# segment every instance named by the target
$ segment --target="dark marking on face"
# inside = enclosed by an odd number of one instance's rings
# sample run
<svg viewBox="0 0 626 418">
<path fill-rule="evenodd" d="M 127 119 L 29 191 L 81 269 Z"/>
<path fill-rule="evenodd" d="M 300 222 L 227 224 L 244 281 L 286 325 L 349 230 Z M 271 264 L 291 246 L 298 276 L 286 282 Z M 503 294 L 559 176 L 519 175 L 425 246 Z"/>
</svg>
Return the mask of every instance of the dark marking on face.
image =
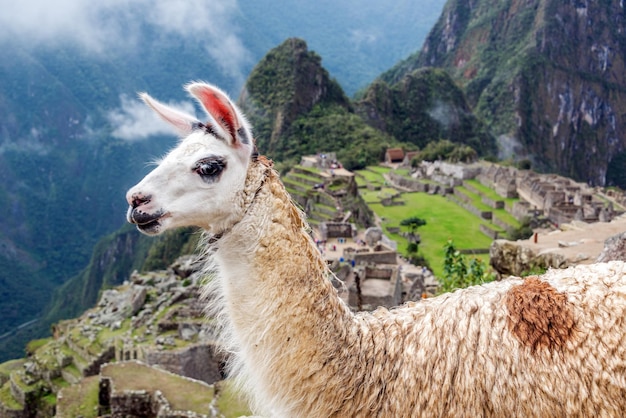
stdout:
<svg viewBox="0 0 626 418">
<path fill-rule="evenodd" d="M 528 346 L 533 353 L 545 348 L 551 352 L 563 347 L 566 342 L 572 339 L 577 331 L 571 305 L 565 294 L 557 292 L 555 288 L 535 276 L 530 276 L 521 284 L 510 289 L 505 299 L 505 303 L 509 312 L 508 327 L 514 336 L 524 345 Z"/>
<path fill-rule="evenodd" d="M 242 144 L 248 144 L 251 143 L 246 130 L 244 127 L 240 127 L 237 131 L 238 138 Z"/>
<path fill-rule="evenodd" d="M 222 141 L 227 142 L 225 138 L 218 133 L 213 126 L 209 124 L 205 124 L 201 122 L 197 122 L 192 125 L 192 129 L 197 130 L 201 130 L 208 134 L 209 134 L 213 136 Z"/>
</svg>

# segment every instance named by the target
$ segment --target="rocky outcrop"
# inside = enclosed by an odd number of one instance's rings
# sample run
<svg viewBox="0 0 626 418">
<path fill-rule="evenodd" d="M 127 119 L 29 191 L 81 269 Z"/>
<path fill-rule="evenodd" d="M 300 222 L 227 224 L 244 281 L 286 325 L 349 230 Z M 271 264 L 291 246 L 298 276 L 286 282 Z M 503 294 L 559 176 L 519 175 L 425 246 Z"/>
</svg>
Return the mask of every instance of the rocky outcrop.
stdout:
<svg viewBox="0 0 626 418">
<path fill-rule="evenodd" d="M 604 248 L 601 253 L 598 257 L 596 261 L 599 262 L 606 262 L 615 260 L 619 260 L 626 261 L 626 232 L 624 232 L 610 237 L 605 241 Z"/>
<path fill-rule="evenodd" d="M 309 112 L 316 104 L 326 102 L 335 102 L 347 108 L 349 102 L 339 86 L 322 66 L 320 56 L 309 50 L 305 41 L 297 38 L 290 38 L 277 47 L 268 52 L 264 58 L 255 66 L 248 79 L 238 103 L 255 128 L 255 134 L 260 151 L 274 157 L 277 153 L 285 151 L 284 139 L 292 123 L 299 117 Z"/>
<path fill-rule="evenodd" d="M 438 67 L 446 69 L 464 90 L 471 106 L 498 138 L 501 152 L 508 156 L 531 159 L 535 168 L 545 172 L 554 172 L 593 185 L 617 184 L 625 186 L 624 172 L 626 145 L 625 122 L 619 115 L 626 113 L 626 92 L 625 59 L 626 21 L 622 18 L 625 4 L 617 0 L 603 2 L 544 0 L 480 0 L 476 1 L 452 0 L 447 2 L 440 18 L 427 38 L 419 55 L 408 59 L 382 78 L 394 83 L 417 68 Z"/>
<path fill-rule="evenodd" d="M 490 263 L 500 276 L 521 276 L 534 271 L 539 271 L 551 268 L 566 268 L 572 263 L 562 255 L 551 252 L 538 253 L 528 246 L 520 245 L 521 243 L 504 240 L 495 240 L 490 247 Z"/>
<path fill-rule="evenodd" d="M 97 305 L 76 319 L 62 321 L 54 326 L 54 338 L 30 352 L 30 357 L 21 364 L 9 368 L 0 366 L 0 388 L 6 396 L 0 396 L 0 416 L 30 417 L 36 415 L 42 418 L 54 415 L 54 403 L 43 402 L 43 398 L 51 393 L 55 394 L 68 385 L 81 385 L 92 376 L 99 376 L 103 366 L 133 360 L 142 360 L 146 367 L 155 366 L 174 374 L 196 380 L 198 384 L 212 384 L 223 379 L 222 369 L 226 358 L 215 343 L 215 330 L 203 311 L 204 302 L 199 297 L 202 275 L 195 256 L 182 256 L 174 263 L 171 269 L 144 273 L 135 273 L 121 286 L 104 291 Z M 161 402 L 156 389 L 148 391 L 134 387 L 126 391 L 118 391 L 108 396 L 103 408 L 114 416 L 197 417 L 203 414 L 171 411 L 167 402 Z M 79 390 L 68 396 L 79 399 L 63 399 L 63 408 L 71 408 L 65 404 L 71 401 L 82 403 L 83 391 Z M 145 375 L 137 381 L 150 380 Z M 73 416 L 70 412 L 57 416 Z M 134 381 L 129 377 L 120 381 Z"/>
</svg>

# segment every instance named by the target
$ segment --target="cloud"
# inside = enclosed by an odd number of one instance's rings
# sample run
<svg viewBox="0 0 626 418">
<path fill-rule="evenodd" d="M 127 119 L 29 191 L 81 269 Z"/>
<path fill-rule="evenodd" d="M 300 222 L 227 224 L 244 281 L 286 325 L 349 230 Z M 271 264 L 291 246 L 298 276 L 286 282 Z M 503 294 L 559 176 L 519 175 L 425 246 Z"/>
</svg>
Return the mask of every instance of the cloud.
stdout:
<svg viewBox="0 0 626 418">
<path fill-rule="evenodd" d="M 158 135 L 174 135 L 174 129 L 156 115 L 154 111 L 138 99 L 132 99 L 125 96 L 120 96 L 121 107 L 108 113 L 107 118 L 113 127 L 112 136 L 122 139 L 131 141 L 135 141 Z M 194 115 L 194 105 L 190 102 L 170 102 L 168 105 L 189 114 Z"/>
<path fill-rule="evenodd" d="M 502 134 L 497 137 L 498 147 L 498 157 L 502 159 L 514 158 L 516 161 L 521 154 L 522 156 L 523 148 L 520 142 L 514 137 L 506 134 Z"/>
<path fill-rule="evenodd" d="M 241 67 L 250 60 L 251 55 L 240 39 L 236 19 L 239 13 L 238 0 L 188 0 L 181 2 L 166 0 L 113 0 L 99 1 L 77 0 L 0 0 L 0 40 L 20 40 L 24 45 L 45 46 L 64 44 L 75 45 L 96 53 L 126 50 L 135 46 L 142 36 L 142 27 L 146 25 L 165 35 L 176 34 L 205 44 L 207 52 L 221 67 L 235 78 L 243 77 Z"/>
<path fill-rule="evenodd" d="M 459 122 L 459 117 L 457 108 L 450 104 L 444 102 L 440 100 L 437 100 L 432 108 L 428 112 L 429 116 L 439 122 L 443 127 L 448 128 L 452 125 L 457 125 Z"/>
</svg>

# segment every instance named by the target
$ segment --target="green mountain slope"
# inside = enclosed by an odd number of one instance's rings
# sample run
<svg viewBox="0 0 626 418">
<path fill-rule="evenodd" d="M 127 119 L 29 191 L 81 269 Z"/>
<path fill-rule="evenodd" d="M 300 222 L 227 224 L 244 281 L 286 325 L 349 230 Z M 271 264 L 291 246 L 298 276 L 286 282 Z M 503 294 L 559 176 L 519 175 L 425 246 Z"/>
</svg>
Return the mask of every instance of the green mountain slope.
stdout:
<svg viewBox="0 0 626 418">
<path fill-rule="evenodd" d="M 393 136 L 400 141 L 410 143 L 422 148 L 430 142 L 440 139 L 445 139 L 469 145 L 482 155 L 495 155 L 497 151 L 495 141 L 486 128 L 473 114 L 462 91 L 445 71 L 437 69 L 420 69 L 405 75 L 392 85 L 380 80 L 372 84 L 365 92 L 358 104 L 359 113 L 373 126 Z"/>
</svg>

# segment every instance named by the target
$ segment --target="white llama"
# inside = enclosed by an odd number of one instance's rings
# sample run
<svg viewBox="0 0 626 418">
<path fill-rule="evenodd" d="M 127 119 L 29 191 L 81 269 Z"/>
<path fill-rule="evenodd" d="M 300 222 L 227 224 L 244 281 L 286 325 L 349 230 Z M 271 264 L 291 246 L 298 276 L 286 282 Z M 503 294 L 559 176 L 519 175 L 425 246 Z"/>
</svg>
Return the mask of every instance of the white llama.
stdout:
<svg viewBox="0 0 626 418">
<path fill-rule="evenodd" d="M 474 287 L 394 309 L 355 314 L 341 301 L 331 283 L 327 266 L 310 238 L 304 217 L 292 202 L 267 158 L 257 157 L 250 127 L 236 106 L 218 88 L 197 82 L 186 87 L 208 113 L 206 124 L 143 95 L 143 100 L 185 137 L 150 174 L 128 192 L 128 219 L 146 234 L 155 235 L 172 228 L 196 224 L 206 230 L 207 257 L 216 273 L 214 308 L 223 323 L 223 345 L 232 354 L 231 371 L 250 396 L 254 411 L 273 417 L 479 417 L 621 416 L 626 413 L 626 266 L 618 262 L 550 271 L 542 277 L 516 278 Z"/>
</svg>

